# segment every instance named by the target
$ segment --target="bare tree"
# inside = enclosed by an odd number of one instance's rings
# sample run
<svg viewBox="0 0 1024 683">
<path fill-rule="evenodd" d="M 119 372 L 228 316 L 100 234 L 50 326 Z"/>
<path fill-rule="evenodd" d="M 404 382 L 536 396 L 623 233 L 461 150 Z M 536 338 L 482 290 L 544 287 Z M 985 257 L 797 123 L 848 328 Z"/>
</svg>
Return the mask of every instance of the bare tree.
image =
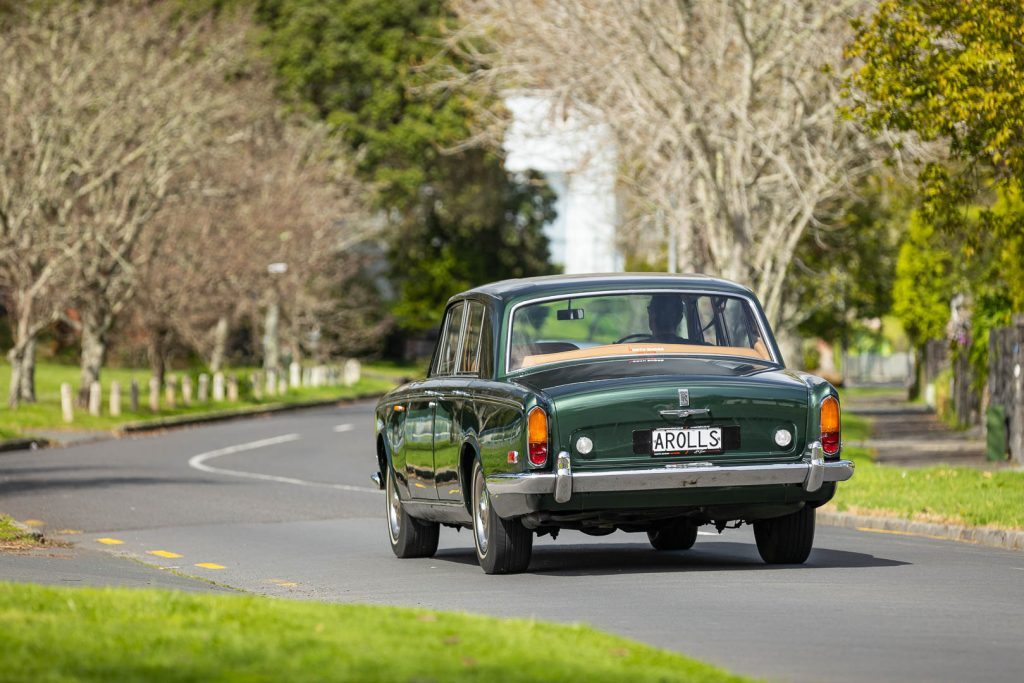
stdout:
<svg viewBox="0 0 1024 683">
<path fill-rule="evenodd" d="M 453 0 L 465 27 L 451 43 L 478 68 L 440 84 L 474 81 L 498 92 L 520 89 L 542 92 L 563 112 L 592 117 L 612 127 L 621 160 L 623 186 L 638 230 L 628 237 L 634 242 L 652 234 L 663 245 L 664 229 L 652 230 L 662 220 L 668 227 L 681 269 L 705 270 L 753 286 L 774 322 L 786 320 L 784 282 L 801 235 L 823 217 L 823 207 L 850 190 L 851 181 L 875 167 L 870 141 L 838 116 L 841 76 L 846 67 L 842 51 L 851 31 L 848 21 L 870 5 L 870 0 L 754 2 L 750 0 L 697 1 L 683 0 Z"/>
<path fill-rule="evenodd" d="M 207 145 L 208 132 L 227 102 L 222 86 L 226 67 L 241 39 L 206 22 L 174 23 L 160 5 L 130 1 L 117 3 L 75 3 L 51 5 L 14 23 L 3 42 L 5 144 L 4 175 L 20 174 L 3 182 L 3 202 L 23 202 L 38 219 L 23 230 L 52 231 L 49 221 L 63 229 L 56 242 L 73 257 L 58 261 L 66 270 L 58 285 L 64 303 L 77 312 L 68 318 L 82 334 L 82 389 L 98 379 L 113 322 L 135 293 L 139 265 L 150 257 L 139 246 L 158 244 L 158 239 L 142 240 L 165 200 L 186 185 L 180 173 L 190 159 Z M 42 255 L 40 274 L 57 268 L 53 255 Z M 38 191 L 12 199 L 11 192 L 28 185 Z M 17 161 L 30 157 L 35 163 L 7 164 L 10 157 Z"/>
<path fill-rule="evenodd" d="M 164 343 L 172 334 L 202 354 L 214 371 L 223 363 L 228 331 L 241 317 L 263 318 L 265 366 L 280 366 L 280 325 L 284 323 L 292 357 L 301 355 L 307 332 L 320 326 L 326 310 L 334 310 L 341 286 L 352 281 L 357 269 L 344 267 L 353 264 L 348 250 L 377 230 L 364 201 L 370 191 L 354 179 L 340 147 L 323 125 L 282 118 L 272 97 L 271 81 L 254 68 L 249 81 L 232 85 L 233 114 L 219 127 L 217 148 L 194 164 L 194 180 L 202 186 L 168 204 L 155 220 L 167 233 L 144 272 L 136 312 L 149 332 L 151 363 L 157 376 L 162 373 Z M 267 272 L 270 264 L 284 264 L 279 273 Z M 373 325 L 353 325 L 353 329 L 370 330 Z"/>
</svg>

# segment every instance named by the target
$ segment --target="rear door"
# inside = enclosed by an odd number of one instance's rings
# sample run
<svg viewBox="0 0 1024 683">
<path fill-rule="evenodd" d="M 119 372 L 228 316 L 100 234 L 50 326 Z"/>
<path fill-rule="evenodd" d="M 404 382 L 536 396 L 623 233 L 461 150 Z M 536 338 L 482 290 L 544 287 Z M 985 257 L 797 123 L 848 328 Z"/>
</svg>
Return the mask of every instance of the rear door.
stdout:
<svg viewBox="0 0 1024 683">
<path fill-rule="evenodd" d="M 465 302 L 458 302 L 448 310 L 439 341 L 439 347 L 428 380 L 423 383 L 420 390 L 410 398 L 406 421 L 405 447 L 406 470 L 411 498 L 437 500 L 436 472 L 434 456 L 434 445 L 438 430 L 444 435 L 451 432 L 450 414 L 444 406 L 442 399 L 447 382 L 457 366 L 460 339 L 464 317 Z M 439 406 L 442 412 L 438 416 Z"/>
</svg>

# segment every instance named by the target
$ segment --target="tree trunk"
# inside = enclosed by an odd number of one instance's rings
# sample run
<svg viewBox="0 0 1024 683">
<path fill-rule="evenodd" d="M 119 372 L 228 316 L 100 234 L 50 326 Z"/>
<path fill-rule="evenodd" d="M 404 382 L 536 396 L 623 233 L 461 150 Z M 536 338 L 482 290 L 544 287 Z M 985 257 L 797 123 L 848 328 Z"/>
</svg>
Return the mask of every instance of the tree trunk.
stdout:
<svg viewBox="0 0 1024 683">
<path fill-rule="evenodd" d="M 213 346 L 209 361 L 209 368 L 212 373 L 216 373 L 222 369 L 226 352 L 226 348 L 229 329 L 229 323 L 226 316 L 221 316 L 217 322 L 213 332 Z"/>
<path fill-rule="evenodd" d="M 79 403 L 82 407 L 87 407 L 90 388 L 93 382 L 99 382 L 101 369 L 104 363 L 107 346 L 107 335 L 110 325 L 105 321 L 97 321 L 93 315 L 83 315 L 82 322 Z"/>
<path fill-rule="evenodd" d="M 151 330 L 149 336 L 147 353 L 151 371 L 151 376 L 157 379 L 162 386 L 164 382 L 167 364 L 167 343 L 168 331 L 164 328 Z"/>
<path fill-rule="evenodd" d="M 279 318 L 280 316 L 279 303 L 275 292 L 269 304 L 265 315 L 263 343 L 264 370 L 277 370 L 280 364 Z"/>
<path fill-rule="evenodd" d="M 14 346 L 7 353 L 11 369 L 8 404 L 10 408 L 15 408 L 22 403 L 31 403 L 36 402 L 34 380 L 35 358 L 35 337 L 16 339 Z"/>
<path fill-rule="evenodd" d="M 24 354 L 23 353 L 20 383 L 20 398 L 22 402 L 31 403 L 36 403 L 35 382 L 36 350 L 36 340 L 33 336 L 27 342 Z"/>
</svg>

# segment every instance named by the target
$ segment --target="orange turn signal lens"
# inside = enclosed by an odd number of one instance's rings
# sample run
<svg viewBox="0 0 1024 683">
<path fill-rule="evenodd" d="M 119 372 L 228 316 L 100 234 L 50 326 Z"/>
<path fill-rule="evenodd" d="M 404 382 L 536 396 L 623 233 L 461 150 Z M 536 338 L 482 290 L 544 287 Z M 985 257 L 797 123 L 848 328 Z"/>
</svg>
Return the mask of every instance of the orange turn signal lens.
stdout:
<svg viewBox="0 0 1024 683">
<path fill-rule="evenodd" d="M 820 412 L 820 427 L 822 448 L 826 454 L 831 455 L 838 453 L 840 446 L 840 408 L 838 400 L 832 396 L 828 396 L 822 401 Z"/>
<path fill-rule="evenodd" d="M 528 453 L 530 464 L 534 466 L 542 466 L 547 463 L 548 451 L 548 421 L 546 413 L 543 408 L 536 406 L 528 414 L 528 423 L 527 427 L 528 437 Z"/>
</svg>

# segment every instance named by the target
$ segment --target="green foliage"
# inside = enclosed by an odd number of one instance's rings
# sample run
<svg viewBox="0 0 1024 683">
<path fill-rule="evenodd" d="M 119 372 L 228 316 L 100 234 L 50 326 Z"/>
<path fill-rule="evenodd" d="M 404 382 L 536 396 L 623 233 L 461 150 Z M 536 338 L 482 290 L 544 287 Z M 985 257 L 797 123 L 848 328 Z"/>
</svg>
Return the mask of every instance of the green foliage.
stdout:
<svg viewBox="0 0 1024 683">
<path fill-rule="evenodd" d="M 949 139 L 954 156 L 968 160 L 980 160 L 1018 179 L 1024 178 L 1024 147 L 1021 143 L 1024 126 L 1024 4 L 1016 0 L 973 0 L 964 3 L 947 0 L 883 0 L 869 21 L 858 26 L 857 35 L 848 52 L 864 62 L 851 83 L 870 98 L 856 105 L 854 112 L 877 129 L 888 128 L 915 132 L 926 140 Z"/>
<path fill-rule="evenodd" d="M 482 111 L 495 111 L 500 104 L 468 90 L 431 87 L 429 83 L 463 65 L 442 48 L 443 37 L 454 23 L 442 0 L 258 0 L 257 18 L 265 28 L 263 41 L 277 72 L 282 96 L 289 102 L 329 122 L 354 153 L 359 173 L 377 187 L 379 204 L 394 227 L 390 260 L 399 298 L 393 310 L 406 329 L 427 329 L 437 325 L 444 302 L 456 291 L 492 280 L 549 273 L 548 246 L 541 228 L 553 215 L 553 196 L 538 176 L 517 177 L 504 171 L 500 157 L 477 147 L 452 153 L 471 135 L 474 118 Z"/>
<path fill-rule="evenodd" d="M 950 315 L 950 301 L 954 294 L 956 281 L 953 266 L 953 251 L 939 232 L 917 212 L 910 219 L 905 239 L 899 250 L 896 267 L 893 291 L 893 313 L 901 322 L 912 344 L 919 347 L 929 340 L 945 337 Z"/>
<path fill-rule="evenodd" d="M 325 604 L 242 595 L 201 595 L 175 591 L 47 587 L 29 584 L 0 583 L 0 633 L 4 634 L 3 680 L 27 681 L 201 681 L 495 681 L 687 681 L 691 683 L 746 681 L 717 667 L 578 624 L 571 625 L 384 606 Z"/>
<path fill-rule="evenodd" d="M 860 189 L 857 199 L 842 209 L 830 225 L 809 229 L 802 239 L 788 281 L 799 292 L 800 310 L 810 313 L 798 327 L 802 335 L 850 345 L 854 338 L 862 336 L 866 331 L 862 326 L 862 320 L 882 317 L 891 310 L 893 281 L 895 277 L 897 245 L 909 212 L 910 199 L 907 188 L 888 177 L 878 176 L 869 179 Z"/>
</svg>

